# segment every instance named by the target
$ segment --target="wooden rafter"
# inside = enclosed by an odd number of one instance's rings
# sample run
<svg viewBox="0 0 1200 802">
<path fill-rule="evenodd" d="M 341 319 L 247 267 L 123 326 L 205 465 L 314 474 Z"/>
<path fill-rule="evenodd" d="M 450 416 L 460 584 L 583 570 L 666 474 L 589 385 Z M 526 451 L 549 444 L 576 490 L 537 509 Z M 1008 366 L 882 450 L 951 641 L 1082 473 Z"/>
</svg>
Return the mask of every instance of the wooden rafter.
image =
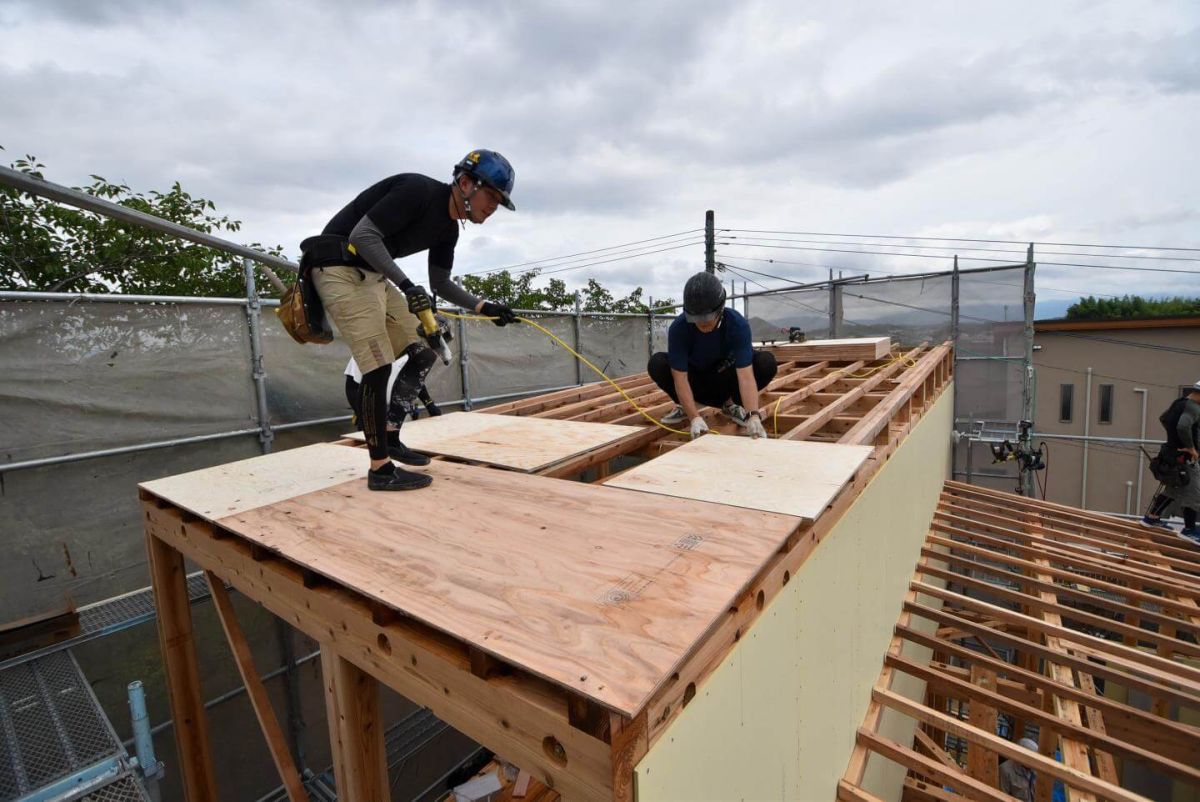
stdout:
<svg viewBox="0 0 1200 802">
<path fill-rule="evenodd" d="M 1048 798 L 1051 777 L 1066 783 L 1072 799 L 1143 799 L 1123 786 L 1115 757 L 1126 758 L 1181 783 L 1200 788 L 1200 728 L 1170 717 L 1180 706 L 1200 711 L 1200 652 L 1196 599 L 1200 577 L 1200 554 L 1169 538 L 1110 517 L 955 482 L 946 483 L 892 641 L 930 649 L 937 659 L 918 661 L 890 648 L 854 753 L 838 796 L 849 799 L 863 781 L 867 753 L 908 768 L 904 799 L 942 799 L 949 789 L 968 798 L 993 800 L 997 784 L 983 756 L 993 753 L 1020 762 L 1038 772 L 1038 798 Z M 930 755 L 931 739 L 919 730 L 911 749 L 877 735 L 880 707 L 887 707 L 922 724 L 965 740 L 970 772 L 959 771 L 947 755 Z M 1019 730 L 1008 740 L 997 735 L 992 721 L 982 711 L 1000 711 L 1019 727 L 1034 725 L 1040 730 L 1040 755 L 1016 746 Z M 1144 692 L 1163 702 L 1148 711 L 1100 694 L 1093 677 Z M 910 699 L 890 689 L 890 677 L 897 671 L 924 682 L 924 699 Z M 970 710 L 967 722 L 946 713 L 945 699 Z M 935 635 L 912 624 L 921 618 L 939 626 Z M 1052 757 L 1057 747 L 1063 755 L 1061 763 Z"/>
</svg>

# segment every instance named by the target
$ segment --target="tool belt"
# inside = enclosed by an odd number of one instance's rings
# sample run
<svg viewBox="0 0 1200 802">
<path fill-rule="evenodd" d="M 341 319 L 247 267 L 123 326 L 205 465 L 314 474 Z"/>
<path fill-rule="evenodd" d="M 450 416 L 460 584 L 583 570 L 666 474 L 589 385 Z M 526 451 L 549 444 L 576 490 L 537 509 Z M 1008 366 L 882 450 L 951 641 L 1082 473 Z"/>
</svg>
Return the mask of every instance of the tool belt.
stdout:
<svg viewBox="0 0 1200 802">
<path fill-rule="evenodd" d="M 1190 479 L 1188 471 L 1181 452 L 1169 443 L 1163 443 L 1160 447 L 1158 454 L 1149 461 L 1149 467 L 1153 476 L 1165 486 L 1171 488 L 1177 488 L 1186 486 Z"/>
<path fill-rule="evenodd" d="M 340 257 L 343 251 L 352 258 L 358 259 L 347 250 L 349 245 L 344 238 L 323 235 L 308 238 L 301 243 L 302 256 L 299 269 L 295 283 L 285 291 L 275 311 L 285 329 L 294 340 L 301 344 L 310 343 L 326 344 L 333 341 L 333 333 L 327 322 L 322 303 L 312 278 L 312 268 L 336 264 L 351 264 Z M 340 241 L 342 248 L 337 247 Z"/>
<path fill-rule="evenodd" d="M 330 266 L 350 266 L 369 270 L 373 269 L 358 254 L 346 238 L 338 235 L 318 235 L 306 239 L 301 243 L 302 263 L 307 260 L 310 268 L 318 268 Z"/>
</svg>

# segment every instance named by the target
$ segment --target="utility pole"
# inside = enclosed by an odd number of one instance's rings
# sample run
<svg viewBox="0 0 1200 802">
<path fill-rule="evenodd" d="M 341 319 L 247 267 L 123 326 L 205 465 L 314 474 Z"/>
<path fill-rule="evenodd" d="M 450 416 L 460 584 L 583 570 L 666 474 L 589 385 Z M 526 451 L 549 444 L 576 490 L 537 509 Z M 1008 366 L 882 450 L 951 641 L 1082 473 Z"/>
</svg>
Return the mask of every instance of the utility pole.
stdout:
<svg viewBox="0 0 1200 802">
<path fill-rule="evenodd" d="M 1024 353 L 1021 418 L 1031 424 L 1034 418 L 1034 367 L 1033 363 L 1034 343 L 1035 283 L 1034 243 L 1030 243 L 1027 252 L 1023 285 L 1023 314 L 1024 324 L 1023 329 Z M 1033 482 L 1032 471 L 1026 471 L 1023 476 L 1022 494 L 1033 496 Z M 1086 482 L 1086 462 L 1085 460 L 1084 476 Z M 1079 504 L 1082 508 L 1085 503 Z"/>
<path fill-rule="evenodd" d="M 705 268 L 708 273 L 715 273 L 716 266 L 715 261 L 715 240 L 714 211 L 709 209 L 706 213 L 705 224 Z"/>
</svg>

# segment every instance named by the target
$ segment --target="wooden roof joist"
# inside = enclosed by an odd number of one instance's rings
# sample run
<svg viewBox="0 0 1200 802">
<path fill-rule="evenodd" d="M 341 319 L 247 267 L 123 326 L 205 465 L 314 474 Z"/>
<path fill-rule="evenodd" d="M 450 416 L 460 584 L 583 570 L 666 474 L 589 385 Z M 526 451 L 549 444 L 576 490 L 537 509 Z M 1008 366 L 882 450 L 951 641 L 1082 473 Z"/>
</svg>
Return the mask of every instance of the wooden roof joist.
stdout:
<svg viewBox="0 0 1200 802">
<path fill-rule="evenodd" d="M 179 742 L 189 800 L 216 799 L 188 609 L 179 595 L 185 557 L 321 643 L 336 770 L 348 775 L 346 787 L 368 799 L 384 781 L 377 721 L 379 683 L 389 686 L 571 800 L 631 799 L 634 768 L 826 536 L 951 382 L 953 362 L 948 345 L 861 355 L 779 347 L 779 372 L 768 389 L 767 428 L 802 451 L 806 440 L 864 447 L 810 512 L 772 512 L 605 485 L 616 458 L 635 457 L 651 468 L 656 454 L 689 444 L 686 438 L 650 425 L 611 384 L 596 383 L 492 407 L 479 417 L 613 424 L 609 435 L 580 448 L 567 426 L 509 465 L 502 429 L 479 439 L 464 433 L 444 455 L 432 444 L 434 485 L 412 494 L 367 494 L 360 478 L 366 455 L 350 441 L 307 447 L 144 484 L 142 500 L 173 713 L 187 735 Z M 659 416 L 672 405 L 644 373 L 615 381 L 643 407 Z M 736 425 L 709 409 L 709 424 L 732 442 Z"/>
<path fill-rule="evenodd" d="M 1106 516 L 948 480 L 945 485 L 864 722 L 838 793 L 840 800 L 863 798 L 868 761 L 884 760 L 905 770 L 905 800 L 1009 799 L 998 790 L 998 761 L 1010 759 L 1036 772 L 1040 799 L 1056 779 L 1068 786 L 1072 799 L 1142 800 L 1151 792 L 1137 784 L 1146 771 L 1176 783 L 1200 789 L 1200 553 L 1176 538 Z M 912 743 L 900 743 L 879 733 L 884 710 L 911 723 Z M 1036 732 L 1039 750 L 1036 754 L 1015 741 Z M 1006 717 L 1008 738 L 997 733 L 997 715 Z M 1132 762 L 1145 769 L 1126 778 L 1123 767 Z M 900 676 L 908 678 L 906 695 L 894 685 Z"/>
</svg>

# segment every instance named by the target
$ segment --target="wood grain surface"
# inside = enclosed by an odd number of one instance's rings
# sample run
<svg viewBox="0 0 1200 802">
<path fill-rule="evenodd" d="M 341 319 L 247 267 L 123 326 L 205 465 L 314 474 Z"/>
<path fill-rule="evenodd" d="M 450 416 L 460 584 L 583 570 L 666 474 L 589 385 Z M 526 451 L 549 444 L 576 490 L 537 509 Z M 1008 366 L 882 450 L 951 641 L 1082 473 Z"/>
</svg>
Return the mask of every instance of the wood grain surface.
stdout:
<svg viewBox="0 0 1200 802">
<path fill-rule="evenodd" d="M 733 601 L 767 559 L 801 523 L 794 517 L 446 462 L 436 462 L 427 469 L 436 479 L 430 488 L 404 493 L 371 493 L 360 479 L 220 518 L 221 526 L 501 659 L 568 688 L 616 712 L 633 716 Z"/>
<path fill-rule="evenodd" d="M 766 349 L 770 351 L 782 360 L 810 361 L 831 360 L 839 361 L 854 360 L 862 360 L 871 361 L 885 358 L 890 354 L 891 342 L 889 337 L 812 340 L 801 343 L 770 346 Z"/>
<path fill-rule="evenodd" d="M 786 514 L 810 521 L 814 520 L 869 456 L 873 448 L 806 441 L 756 440 L 740 436 L 709 436 L 697 439 L 615 476 L 605 484 L 610 486 L 680 498 L 709 501 L 740 507 Z"/>
<path fill-rule="evenodd" d="M 362 449 L 341 445 L 323 443 L 274 453 L 141 483 L 139 487 L 202 517 L 212 520 L 341 483 L 354 478 L 365 480 L 369 465 L 368 455 Z"/>
<path fill-rule="evenodd" d="M 424 453 L 451 457 L 528 472 L 536 471 L 558 462 L 638 434 L 638 430 L 612 424 L 489 414 L 474 412 L 456 412 L 437 417 L 428 417 L 405 423 L 401 429 L 401 439 L 410 448 Z M 361 442 L 362 433 L 346 435 Z"/>
</svg>

